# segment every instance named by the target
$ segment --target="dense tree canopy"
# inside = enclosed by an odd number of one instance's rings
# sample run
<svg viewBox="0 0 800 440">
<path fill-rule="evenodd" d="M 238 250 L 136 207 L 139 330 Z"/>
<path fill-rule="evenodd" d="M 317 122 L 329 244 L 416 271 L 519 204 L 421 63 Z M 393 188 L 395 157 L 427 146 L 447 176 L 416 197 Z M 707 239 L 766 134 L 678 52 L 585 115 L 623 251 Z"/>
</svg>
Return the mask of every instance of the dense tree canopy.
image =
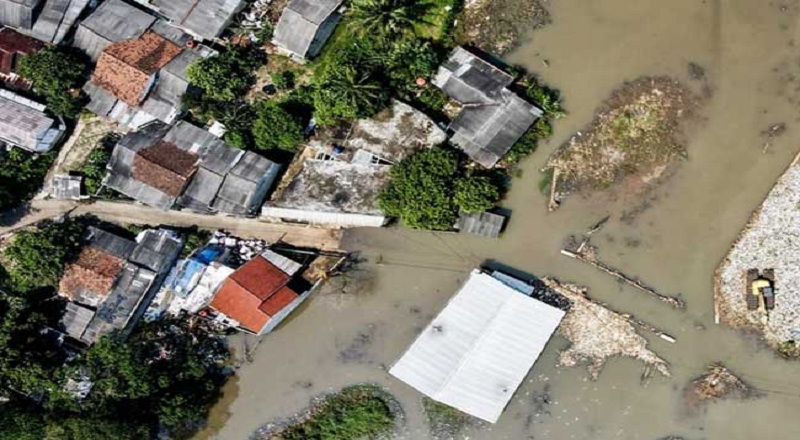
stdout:
<svg viewBox="0 0 800 440">
<path fill-rule="evenodd" d="M 89 61 L 85 54 L 63 46 L 51 46 L 22 58 L 20 62 L 19 71 L 21 76 L 33 82 L 34 91 L 46 99 L 49 110 L 57 115 L 69 117 L 76 117 L 82 109 L 83 103 L 80 88 L 87 79 L 89 68 Z"/>
<path fill-rule="evenodd" d="M 353 30 L 360 35 L 384 38 L 395 38 L 399 36 L 407 36 L 414 33 L 414 27 L 421 22 L 431 6 L 427 0 L 351 0 L 349 14 L 351 19 L 350 24 Z"/>
<path fill-rule="evenodd" d="M 39 287 L 53 287 L 57 286 L 63 272 L 65 261 L 74 256 L 78 249 L 82 228 L 78 223 L 68 221 L 63 223 L 50 223 L 36 230 L 19 232 L 5 250 L 4 255 L 10 262 L 8 269 L 17 290 L 22 292 Z"/>
<path fill-rule="evenodd" d="M 299 143 L 303 140 L 303 128 L 298 121 L 296 117 L 290 114 L 274 101 L 268 101 L 259 105 L 256 110 L 257 115 L 252 128 L 253 135 L 256 147 L 263 150 L 281 149 L 289 151 L 294 151 Z"/>
<path fill-rule="evenodd" d="M 34 155 L 28 152 L 15 148 L 4 154 L 0 154 L 0 212 L 16 206 L 21 205 L 28 201 L 41 189 L 45 177 L 56 156 L 55 152 L 39 155 Z"/>
<path fill-rule="evenodd" d="M 261 62 L 254 49 L 250 48 L 235 46 L 226 51 L 216 55 L 198 60 L 188 68 L 188 78 L 191 84 L 200 89 L 207 98 L 218 101 L 232 101 L 242 98 L 248 89 L 255 81 L 254 71 Z"/>
<path fill-rule="evenodd" d="M 474 212 L 488 209 L 495 205 L 499 198 L 500 190 L 497 183 L 487 177 L 467 175 L 460 157 L 455 151 L 444 148 L 436 148 L 420 152 L 408 157 L 392 167 L 390 183 L 379 197 L 379 205 L 387 215 L 400 218 L 408 226 L 419 229 L 448 230 L 453 228 L 458 211 Z"/>
</svg>

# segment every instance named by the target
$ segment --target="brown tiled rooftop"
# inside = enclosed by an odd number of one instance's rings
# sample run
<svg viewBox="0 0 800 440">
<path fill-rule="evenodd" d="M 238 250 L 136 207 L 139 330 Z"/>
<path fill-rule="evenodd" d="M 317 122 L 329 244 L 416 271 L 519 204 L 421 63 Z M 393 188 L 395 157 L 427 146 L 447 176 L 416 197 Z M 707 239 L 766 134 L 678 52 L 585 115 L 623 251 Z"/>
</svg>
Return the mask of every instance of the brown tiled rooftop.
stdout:
<svg viewBox="0 0 800 440">
<path fill-rule="evenodd" d="M 110 292 L 117 277 L 124 267 L 125 261 L 105 251 L 92 247 L 85 247 L 74 262 L 67 265 L 59 286 L 59 294 L 74 300 L 80 290 L 84 289 L 102 295 Z"/>
<path fill-rule="evenodd" d="M 21 57 L 31 54 L 45 47 L 45 44 L 33 38 L 29 37 L 9 28 L 2 28 L 0 31 L 0 73 L 8 74 L 16 71 L 17 65 Z"/>
<path fill-rule="evenodd" d="M 148 31 L 138 38 L 115 43 L 107 47 L 101 54 L 98 60 L 96 69 L 92 77 L 92 82 L 104 89 L 118 99 L 132 106 L 138 106 L 144 97 L 152 75 L 162 68 L 181 53 L 182 49 L 177 45 L 152 32 Z"/>
<path fill-rule="evenodd" d="M 133 162 L 133 178 L 151 186 L 173 197 L 179 196 L 186 182 L 195 169 L 195 165 L 198 159 L 197 155 L 180 149 L 173 143 L 161 141 L 140 151 L 135 156 Z"/>
<path fill-rule="evenodd" d="M 239 322 L 241 326 L 255 333 L 259 333 L 270 319 L 296 299 L 299 295 L 285 285 L 290 277 L 263 257 L 257 256 L 236 271 L 224 282 L 211 302 L 212 308 Z"/>
</svg>

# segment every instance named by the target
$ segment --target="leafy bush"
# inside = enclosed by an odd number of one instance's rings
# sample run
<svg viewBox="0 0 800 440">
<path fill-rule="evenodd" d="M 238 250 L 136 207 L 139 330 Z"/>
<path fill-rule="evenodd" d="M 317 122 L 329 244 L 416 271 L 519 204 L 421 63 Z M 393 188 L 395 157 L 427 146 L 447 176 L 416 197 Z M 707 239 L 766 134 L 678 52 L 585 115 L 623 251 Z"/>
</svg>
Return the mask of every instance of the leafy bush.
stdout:
<svg viewBox="0 0 800 440">
<path fill-rule="evenodd" d="M 429 2 L 416 0 L 352 0 L 348 13 L 350 20 L 349 24 L 352 30 L 362 36 L 385 39 L 414 35 L 414 25 L 421 24 L 431 6 Z"/>
<path fill-rule="evenodd" d="M 51 46 L 24 57 L 20 61 L 19 72 L 21 76 L 33 82 L 33 91 L 46 99 L 49 110 L 57 115 L 73 118 L 78 116 L 82 109 L 84 101 L 80 88 L 88 77 L 90 63 L 88 57 L 83 53 L 64 46 Z"/>
<path fill-rule="evenodd" d="M 473 176 L 464 177 L 456 181 L 455 186 L 454 202 L 461 210 L 467 213 L 473 213 L 482 212 L 492 208 L 496 204 L 500 197 L 499 189 L 488 176 Z"/>
<path fill-rule="evenodd" d="M 256 147 L 263 150 L 280 149 L 290 151 L 294 151 L 299 143 L 303 140 L 303 128 L 298 121 L 278 104 L 273 101 L 269 101 L 259 105 L 256 111 L 257 116 L 253 125 L 253 135 Z"/>
<path fill-rule="evenodd" d="M 366 385 L 358 385 L 345 388 L 338 393 L 326 397 L 309 409 L 309 415 L 306 420 L 288 427 L 277 435 L 284 440 L 349 440 L 376 439 L 391 432 L 394 426 L 394 417 L 391 406 L 393 398 L 378 387 Z"/>
<path fill-rule="evenodd" d="M 366 64 L 350 63 L 345 59 L 334 63 L 324 65 L 314 78 L 314 96 L 315 116 L 321 124 L 328 124 L 333 122 L 338 118 L 366 118 L 375 114 L 387 106 L 389 95 L 386 86 L 382 81 L 379 68 Z"/>
<path fill-rule="evenodd" d="M 417 87 L 415 82 L 418 77 L 428 81 L 440 64 L 440 57 L 430 42 L 416 39 L 414 40 L 397 42 L 392 48 L 387 59 L 386 66 L 390 82 L 393 88 L 399 91 L 416 91 Z"/>
<path fill-rule="evenodd" d="M 12 242 L 4 251 L 4 257 L 11 262 L 8 269 L 17 291 L 25 291 L 41 287 L 56 287 L 62 275 L 65 263 L 75 256 L 79 249 L 82 226 L 75 222 L 67 221 L 62 223 L 49 223 L 37 229 L 18 233 Z"/>
<path fill-rule="evenodd" d="M 295 84 L 295 73 L 289 70 L 283 70 L 285 71 L 277 72 L 271 74 L 271 80 L 274 85 L 279 89 L 285 90 L 294 88 Z"/>
<path fill-rule="evenodd" d="M 235 46 L 224 52 L 207 58 L 201 58 L 190 66 L 187 73 L 190 83 L 201 90 L 207 98 L 218 101 L 232 101 L 242 97 L 255 80 L 254 70 L 262 63 L 254 48 Z"/>
</svg>

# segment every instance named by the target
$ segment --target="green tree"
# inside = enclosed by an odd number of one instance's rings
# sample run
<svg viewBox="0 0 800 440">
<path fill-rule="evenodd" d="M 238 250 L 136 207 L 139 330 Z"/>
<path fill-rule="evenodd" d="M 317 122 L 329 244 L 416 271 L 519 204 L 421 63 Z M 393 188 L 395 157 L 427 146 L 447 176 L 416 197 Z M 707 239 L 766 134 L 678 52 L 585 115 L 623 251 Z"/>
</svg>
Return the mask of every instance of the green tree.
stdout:
<svg viewBox="0 0 800 440">
<path fill-rule="evenodd" d="M 440 57 L 431 43 L 426 41 L 416 39 L 408 41 L 400 41 L 392 47 L 387 60 L 386 67 L 392 87 L 401 91 L 416 91 L 417 87 L 415 82 L 417 78 L 430 79 L 440 63 Z"/>
<path fill-rule="evenodd" d="M 139 440 L 153 437 L 148 427 L 125 421 L 125 414 L 119 414 L 117 419 L 98 417 L 88 414 L 75 416 L 48 421 L 43 440 L 94 440 L 98 439 L 111 440 Z"/>
<path fill-rule="evenodd" d="M 33 155 L 25 151 L 14 148 L 4 154 L 0 154 L 0 211 L 28 202 L 41 188 L 45 177 L 57 154 L 54 150 L 44 155 Z"/>
<path fill-rule="evenodd" d="M 25 57 L 20 60 L 19 72 L 21 76 L 33 82 L 33 89 L 35 93 L 45 98 L 50 111 L 57 115 L 69 117 L 76 117 L 80 112 L 84 101 L 80 92 L 80 88 L 88 77 L 89 61 L 85 54 L 63 46 L 51 46 Z"/>
<path fill-rule="evenodd" d="M 483 176 L 466 176 L 457 180 L 455 186 L 454 202 L 463 212 L 470 213 L 483 212 L 495 206 L 500 197 L 499 191 L 497 187 L 490 178 Z"/>
<path fill-rule="evenodd" d="M 252 130 L 254 141 L 257 148 L 264 150 L 281 149 L 289 151 L 294 151 L 299 143 L 303 141 L 303 128 L 295 118 L 287 112 L 277 103 L 273 101 L 268 101 L 259 105 L 256 111 L 257 116 L 253 125 Z"/>
<path fill-rule="evenodd" d="M 389 98 L 389 94 L 386 87 L 373 72 L 360 70 L 356 66 L 337 63 L 325 66 L 319 76 L 315 77 L 316 84 L 314 96 L 315 116 L 322 124 L 332 123 L 336 118 L 363 118 L 372 116 L 387 105 Z"/>
<path fill-rule="evenodd" d="M 424 18 L 432 5 L 427 0 L 352 0 L 349 12 L 351 29 L 362 36 L 374 36 L 386 38 L 395 38 L 399 36 L 408 36 L 413 34 L 415 25 L 424 23 Z"/>
<path fill-rule="evenodd" d="M 253 72 L 261 62 L 254 49 L 236 46 L 216 55 L 198 60 L 190 66 L 187 73 L 190 83 L 201 90 L 205 96 L 212 100 L 223 101 L 232 101 L 241 98 L 255 81 L 255 76 Z"/>
<path fill-rule="evenodd" d="M 8 403 L 0 406 L 0 440 L 40 440 L 44 437 L 45 427 L 45 423 L 42 416 L 22 407 L 17 401 L 12 404 Z"/>
<path fill-rule="evenodd" d="M 5 258 L 10 261 L 8 268 L 12 279 L 17 290 L 22 292 L 39 287 L 57 287 L 63 271 L 65 263 L 77 254 L 82 228 L 77 222 L 66 221 L 62 223 L 49 223 L 33 231 L 23 231 L 16 235 L 14 239 L 4 252 Z"/>
<path fill-rule="evenodd" d="M 451 230 L 456 219 L 457 207 L 453 199 L 453 183 L 459 172 L 459 158 L 455 152 L 444 148 L 435 148 L 417 153 L 404 159 L 391 168 L 391 182 L 380 195 L 378 200 L 381 208 L 387 215 L 401 218 L 404 223 L 412 228 L 440 230 Z"/>
</svg>

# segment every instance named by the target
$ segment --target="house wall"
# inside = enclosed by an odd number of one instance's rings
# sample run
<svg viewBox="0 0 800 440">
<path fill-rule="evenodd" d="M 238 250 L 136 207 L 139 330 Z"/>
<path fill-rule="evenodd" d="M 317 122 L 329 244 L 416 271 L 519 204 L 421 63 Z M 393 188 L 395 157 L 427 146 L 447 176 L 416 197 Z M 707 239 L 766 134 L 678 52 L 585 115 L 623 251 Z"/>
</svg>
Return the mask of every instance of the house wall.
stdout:
<svg viewBox="0 0 800 440">
<path fill-rule="evenodd" d="M 314 292 L 315 292 L 322 281 L 318 281 L 311 289 L 301 295 L 272 318 L 258 335 L 264 335 L 272 331 L 283 321 Z"/>
<path fill-rule="evenodd" d="M 375 215 L 348 213 L 341 213 L 323 212 L 265 206 L 262 210 L 261 215 L 265 217 L 281 219 L 281 220 L 342 227 L 382 227 L 386 222 L 386 217 L 382 215 Z"/>
<path fill-rule="evenodd" d="M 36 8 L 32 8 L 7 0 L 0 0 L 0 24 L 10 27 L 14 27 L 24 29 L 31 29 L 33 25 L 34 17 L 37 11 Z"/>
</svg>

